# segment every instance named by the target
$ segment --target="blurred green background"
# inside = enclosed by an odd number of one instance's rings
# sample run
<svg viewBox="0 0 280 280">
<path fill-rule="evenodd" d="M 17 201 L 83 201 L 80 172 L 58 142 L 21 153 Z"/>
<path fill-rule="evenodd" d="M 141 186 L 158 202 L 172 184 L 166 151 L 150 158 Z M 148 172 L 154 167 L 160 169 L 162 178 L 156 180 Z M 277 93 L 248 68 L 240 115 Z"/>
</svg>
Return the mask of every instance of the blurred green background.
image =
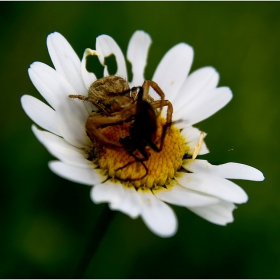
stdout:
<svg viewBox="0 0 280 280">
<path fill-rule="evenodd" d="M 151 233 L 140 218 L 133 220 L 118 211 L 84 275 L 88 278 L 280 278 L 280 226 L 279 145 L 280 69 L 280 2 L 274 2 L 108 2 L 41 2 L 14 3 L 0 2 L 1 35 L 0 40 L 1 67 L 0 81 L 2 96 L 0 103 L 1 113 L 0 123 L 1 131 L 1 177 L 0 200 L 1 231 L 0 236 L 0 278 L 72 278 L 88 242 L 93 237 L 92 230 L 105 206 L 92 203 L 89 196 L 89 187 L 69 182 L 55 175 L 48 169 L 47 162 L 54 159 L 37 140 L 30 129 L 32 122 L 25 114 L 20 105 L 20 97 L 26 93 L 42 99 L 28 78 L 27 69 L 32 62 L 40 61 L 52 66 L 46 47 L 46 36 L 55 30 L 64 35 L 81 58 L 85 47 L 95 48 L 95 37 L 101 34 L 108 34 L 114 38 L 125 53 L 129 39 L 135 30 L 142 29 L 151 35 L 153 42 L 149 54 L 146 78 L 150 80 L 158 63 L 167 50 L 179 42 L 186 42 L 195 48 L 195 56 L 192 71 L 203 66 L 213 65 L 221 75 L 219 86 L 230 86 L 235 97 L 224 109 L 196 126 L 208 133 L 207 144 L 211 151 L 205 158 L 215 165 L 231 161 L 250 165 L 262 170 L 266 178 L 264 182 L 238 181 L 239 185 L 245 189 L 250 198 L 247 204 L 238 206 L 238 210 L 234 211 L 235 221 L 224 228 L 207 222 L 182 207 L 174 207 L 179 221 L 178 233 L 173 238 L 163 239 Z M 89 66 L 100 78 L 102 69 L 93 58 Z"/>
</svg>

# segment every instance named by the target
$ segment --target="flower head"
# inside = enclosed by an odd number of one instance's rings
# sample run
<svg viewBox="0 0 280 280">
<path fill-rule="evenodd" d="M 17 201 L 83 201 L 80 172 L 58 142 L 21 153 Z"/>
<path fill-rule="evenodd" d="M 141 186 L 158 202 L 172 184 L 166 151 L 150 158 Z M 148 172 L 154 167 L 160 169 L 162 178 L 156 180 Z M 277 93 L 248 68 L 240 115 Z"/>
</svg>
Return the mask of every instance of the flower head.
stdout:
<svg viewBox="0 0 280 280">
<path fill-rule="evenodd" d="M 173 210 L 167 203 L 183 206 L 205 219 L 215 224 L 224 225 L 233 221 L 232 213 L 236 204 L 245 203 L 248 198 L 244 190 L 227 179 L 240 179 L 260 181 L 264 179 L 262 173 L 253 167 L 236 163 L 228 163 L 216 166 L 212 165 L 205 160 L 196 159 L 197 154 L 202 155 L 209 152 L 204 141 L 205 134 L 192 126 L 212 115 L 226 105 L 233 98 L 229 87 L 217 87 L 219 76 L 213 67 L 205 67 L 189 74 L 193 58 L 193 48 L 183 42 L 168 51 L 159 64 L 152 79 L 148 90 L 144 90 L 144 71 L 151 40 L 149 35 L 142 31 L 136 31 L 130 40 L 126 57 L 132 64 L 133 79 L 121 93 L 111 92 L 102 99 L 104 92 L 96 99 L 97 93 L 88 90 L 96 90 L 99 81 L 93 73 L 86 71 L 86 59 L 88 55 L 97 55 L 104 68 L 104 77 L 110 76 L 104 59 L 113 53 L 116 57 L 117 71 L 114 75 L 127 82 L 127 73 L 125 59 L 119 47 L 111 37 L 104 35 L 97 37 L 95 52 L 87 48 L 81 62 L 66 39 L 60 34 L 55 32 L 48 36 L 47 45 L 55 69 L 39 62 L 33 63 L 29 69 L 29 75 L 34 85 L 50 106 L 29 95 L 24 95 L 21 100 L 25 112 L 42 130 L 33 124 L 32 129 L 38 139 L 57 160 L 49 163 L 50 169 L 60 176 L 72 181 L 92 186 L 90 194 L 95 203 L 108 202 L 111 209 L 120 211 L 134 218 L 140 216 L 151 231 L 160 236 L 165 237 L 175 235 L 177 228 L 177 220 Z M 165 94 L 164 100 L 157 89 L 153 81 Z M 140 91 L 146 98 L 140 99 Z M 103 84 L 107 85 L 106 77 Z M 172 123 L 167 121 L 172 118 Z"/>
</svg>

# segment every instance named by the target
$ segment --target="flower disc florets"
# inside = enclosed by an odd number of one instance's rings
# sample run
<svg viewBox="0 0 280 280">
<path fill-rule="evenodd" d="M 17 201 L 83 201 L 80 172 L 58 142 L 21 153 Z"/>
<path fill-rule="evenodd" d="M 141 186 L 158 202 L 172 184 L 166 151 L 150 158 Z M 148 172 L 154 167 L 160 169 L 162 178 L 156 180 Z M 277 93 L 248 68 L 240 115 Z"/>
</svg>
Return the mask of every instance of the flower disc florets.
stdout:
<svg viewBox="0 0 280 280">
<path fill-rule="evenodd" d="M 136 187 L 141 187 L 154 188 L 165 185 L 167 180 L 173 178 L 176 171 L 179 170 L 182 165 L 183 157 L 187 152 L 189 148 L 186 144 L 186 140 L 182 137 L 178 128 L 174 125 L 172 125 L 165 137 L 163 147 L 160 152 L 156 152 L 148 146 L 146 148 L 149 158 L 148 160 L 143 162 L 146 166 L 148 170 L 148 174 L 144 176 L 146 172 L 145 168 L 125 150 L 113 149 L 101 145 L 97 145 L 98 149 L 96 149 L 97 161 L 100 167 L 107 170 L 110 177 L 119 179 L 125 182 L 130 183 Z M 116 141 L 129 135 L 129 130 L 131 123 L 126 123 L 122 125 L 110 126 L 102 129 L 102 134 L 107 138 L 111 140 Z M 165 122 L 164 118 L 160 117 L 158 120 L 158 125 L 155 141 L 158 147 L 162 133 L 162 129 Z M 139 152 L 134 153 L 139 158 L 144 158 Z M 145 176 L 139 180 L 136 179 Z M 126 165 L 131 162 L 128 166 L 124 167 Z"/>
</svg>

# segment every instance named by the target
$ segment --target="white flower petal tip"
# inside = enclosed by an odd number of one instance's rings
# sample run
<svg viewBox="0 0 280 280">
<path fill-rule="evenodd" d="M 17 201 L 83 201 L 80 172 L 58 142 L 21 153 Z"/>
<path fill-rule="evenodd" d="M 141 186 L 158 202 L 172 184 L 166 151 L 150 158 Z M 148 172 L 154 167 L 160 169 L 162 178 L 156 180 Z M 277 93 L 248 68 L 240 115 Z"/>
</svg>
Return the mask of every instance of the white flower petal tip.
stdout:
<svg viewBox="0 0 280 280">
<path fill-rule="evenodd" d="M 229 202 L 241 204 L 241 203 L 245 203 L 248 201 L 248 197 L 244 190 L 233 182 L 217 176 L 203 173 L 185 173 L 177 172 L 177 177 L 175 178 L 181 186 L 202 193 L 222 199 Z"/>
<path fill-rule="evenodd" d="M 66 40 L 64 36 L 60 33 L 56 31 L 55 31 L 51 33 L 47 36 L 47 40 L 52 38 L 53 37 L 62 38 Z"/>
<path fill-rule="evenodd" d="M 208 118 L 223 108 L 227 104 L 229 103 L 233 96 L 232 91 L 227 87 L 220 87 L 209 91 L 201 92 L 200 95 L 195 98 L 192 102 L 188 103 L 179 110 L 174 113 L 174 120 L 181 120 L 179 119 L 187 120 L 192 125 L 202 121 Z"/>
<path fill-rule="evenodd" d="M 141 201 L 140 197 L 136 191 L 135 188 L 131 187 L 128 188 L 123 186 L 120 182 L 109 180 L 103 183 L 95 185 L 91 190 L 90 195 L 93 202 L 97 203 L 108 202 L 111 210 L 118 210 L 134 219 L 138 217 L 141 211 Z"/>
<path fill-rule="evenodd" d="M 51 161 L 50 163 L 49 161 L 49 166 L 50 170 L 59 176 L 66 179 L 74 182 L 92 186 L 93 185 L 98 184 L 104 182 L 107 178 L 107 176 L 103 174 L 103 172 L 98 169 L 93 169 L 92 167 L 86 168 L 82 168 L 69 165 L 59 161 Z"/>
<path fill-rule="evenodd" d="M 47 45 L 50 57 L 57 72 L 65 78 L 73 87 L 77 92 L 86 94 L 87 90 L 83 81 L 81 70 L 81 63 L 79 58 L 67 40 L 58 32 L 54 32 L 47 37 Z"/>
<path fill-rule="evenodd" d="M 91 190 L 90 195 L 92 200 L 96 203 L 108 202 L 111 203 L 116 204 L 120 202 L 121 201 L 124 194 L 124 190 L 122 185 L 120 184 L 109 181 L 107 181 L 101 184 L 96 184 Z"/>
<path fill-rule="evenodd" d="M 84 147 L 90 144 L 84 128 L 87 119 L 89 114 L 83 103 L 78 100 L 69 99 L 69 94 L 75 94 L 77 93 L 70 83 L 56 71 L 43 63 L 35 62 L 30 67 L 29 71 L 30 77 L 34 85 L 41 94 L 55 110 L 56 119 L 55 124 L 60 135 L 67 141 L 73 145 L 79 147 Z"/>
<path fill-rule="evenodd" d="M 46 148 L 52 155 L 60 160 L 65 163 L 71 165 L 78 167 L 85 168 L 96 168 L 97 166 L 92 162 L 86 159 L 88 155 L 84 150 L 76 148 L 68 143 L 62 138 L 55 135 L 46 131 L 39 130 L 34 124 L 31 129 L 37 138 Z"/>
<path fill-rule="evenodd" d="M 179 90 L 183 84 L 188 74 L 193 60 L 193 56 L 194 52 L 192 47 L 185 43 L 181 43 L 176 45 L 168 51 L 162 59 L 157 68 L 153 77 L 153 80 L 158 83 L 165 94 L 165 98 L 172 102 L 175 98 Z M 150 90 L 150 94 L 153 98 L 157 98 L 154 92 Z"/>
<path fill-rule="evenodd" d="M 204 67 L 197 70 L 193 72 L 188 76 L 183 85 L 180 89 L 177 97 L 173 102 L 174 112 L 179 111 L 183 107 L 190 103 L 201 94 L 204 92 L 208 92 L 216 88 L 218 84 L 219 80 L 219 73 L 213 67 Z"/>
<path fill-rule="evenodd" d="M 246 165 L 238 163 L 228 163 L 215 166 L 216 165 L 211 165 L 208 161 L 204 160 L 183 160 L 183 167 L 189 171 L 196 173 L 203 173 L 210 174 L 224 178 L 231 179 L 239 179 L 255 181 L 262 181 L 265 179 L 263 173 L 257 169 L 253 167 Z"/>
<path fill-rule="evenodd" d="M 26 95 L 25 95 L 21 97 L 21 104 L 25 112 L 30 118 L 31 119 L 41 127 L 46 130 L 47 130 L 55 134 L 59 135 L 59 131 L 56 125 L 56 115 L 55 111 L 44 103 L 37 99 L 32 96 Z"/>
<path fill-rule="evenodd" d="M 144 71 L 147 61 L 148 51 L 152 41 L 150 35 L 143 31 L 136 31 L 132 36 L 129 42 L 127 53 L 127 57 L 130 62 L 132 66 L 133 79 L 131 83 L 129 83 L 133 86 L 138 86 L 143 84 L 144 80 Z"/>
<path fill-rule="evenodd" d="M 178 225 L 177 218 L 172 208 L 171 208 L 166 204 L 154 196 L 150 190 L 146 190 L 138 189 L 138 192 L 141 197 L 142 204 L 141 215 L 143 220 L 146 225 L 152 232 L 161 237 L 170 237 L 174 235 L 177 231 Z"/>
<path fill-rule="evenodd" d="M 188 208 L 188 209 L 204 219 L 214 224 L 224 226 L 234 221 L 233 215 L 232 213 L 235 208 L 236 210 L 236 206 L 232 203 L 225 201 L 221 200 L 218 204 L 211 205 L 203 207 L 198 207 Z"/>
<path fill-rule="evenodd" d="M 105 58 L 113 54 L 115 57 L 117 64 L 117 72 L 113 74 L 121 77 L 125 79 L 127 79 L 127 73 L 125 60 L 122 51 L 114 40 L 114 39 L 107 35 L 102 35 L 97 37 L 96 42 L 96 50 L 100 55 L 98 56 L 99 60 L 102 65 L 105 65 Z M 109 74 L 107 70 L 107 67 L 105 67 L 104 71 L 104 76 Z"/>
</svg>

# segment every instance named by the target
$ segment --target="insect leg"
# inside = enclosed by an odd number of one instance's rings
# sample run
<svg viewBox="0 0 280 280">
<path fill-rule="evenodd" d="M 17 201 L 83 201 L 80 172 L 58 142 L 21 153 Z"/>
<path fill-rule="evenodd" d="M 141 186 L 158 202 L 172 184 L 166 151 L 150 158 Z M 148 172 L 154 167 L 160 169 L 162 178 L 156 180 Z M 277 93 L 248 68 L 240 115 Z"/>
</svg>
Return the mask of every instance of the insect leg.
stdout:
<svg viewBox="0 0 280 280">
<path fill-rule="evenodd" d="M 166 123 L 163 127 L 162 136 L 161 134 L 160 143 L 160 147 L 158 148 L 155 143 L 151 142 L 153 141 L 148 141 L 149 146 L 154 150 L 154 151 L 159 152 L 161 151 L 163 147 L 164 141 L 165 135 L 166 137 L 167 130 L 171 125 L 173 123 Z"/>
<path fill-rule="evenodd" d="M 130 181 L 140 180 L 147 176 L 148 172 L 148 168 L 147 167 L 144 163 L 145 162 L 142 162 L 148 160 L 145 157 L 141 158 L 139 158 L 132 153 L 134 152 L 128 152 L 129 154 L 130 155 L 136 159 L 134 160 L 129 162 L 123 166 L 115 170 L 116 171 L 120 170 L 134 163 L 138 162 L 143 166 L 145 170 L 145 174 L 142 177 L 134 179 L 130 179 Z"/>
</svg>

